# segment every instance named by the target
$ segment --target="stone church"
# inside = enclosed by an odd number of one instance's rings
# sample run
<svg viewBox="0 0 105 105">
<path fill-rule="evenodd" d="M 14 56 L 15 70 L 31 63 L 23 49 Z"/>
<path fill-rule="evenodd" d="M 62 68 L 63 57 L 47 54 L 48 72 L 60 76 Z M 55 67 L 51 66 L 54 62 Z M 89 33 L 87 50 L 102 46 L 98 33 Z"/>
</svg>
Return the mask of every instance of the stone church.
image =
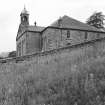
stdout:
<svg viewBox="0 0 105 105">
<path fill-rule="evenodd" d="M 34 26 L 29 25 L 29 14 L 25 7 L 20 15 L 20 23 L 19 28 L 17 33 L 16 42 L 17 52 L 17 56 L 22 56 L 31 54 L 40 52 L 47 51 L 55 49 L 58 49 L 62 47 L 70 46 L 76 44 L 82 43 L 87 41 L 92 40 L 103 37 L 105 36 L 105 32 L 104 31 L 93 27 L 81 22 L 70 17 L 65 15 L 66 16 L 61 17 L 54 22 L 50 25 L 48 27 L 44 27 L 38 26 L 37 27 L 36 22 Z"/>
</svg>

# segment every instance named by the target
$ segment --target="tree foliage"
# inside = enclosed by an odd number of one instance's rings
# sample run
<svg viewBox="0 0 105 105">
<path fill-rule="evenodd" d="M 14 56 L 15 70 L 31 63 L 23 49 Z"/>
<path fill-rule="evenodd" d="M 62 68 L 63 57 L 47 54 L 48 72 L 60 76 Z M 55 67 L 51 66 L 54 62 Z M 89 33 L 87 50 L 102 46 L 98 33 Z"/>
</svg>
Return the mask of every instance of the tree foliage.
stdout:
<svg viewBox="0 0 105 105">
<path fill-rule="evenodd" d="M 8 57 L 16 57 L 16 51 L 12 51 L 11 53 L 10 51 Z"/>
<path fill-rule="evenodd" d="M 104 16 L 102 12 L 96 12 L 94 13 L 87 19 L 86 23 L 97 28 L 99 28 L 99 29 L 104 27 L 105 14 Z"/>
</svg>

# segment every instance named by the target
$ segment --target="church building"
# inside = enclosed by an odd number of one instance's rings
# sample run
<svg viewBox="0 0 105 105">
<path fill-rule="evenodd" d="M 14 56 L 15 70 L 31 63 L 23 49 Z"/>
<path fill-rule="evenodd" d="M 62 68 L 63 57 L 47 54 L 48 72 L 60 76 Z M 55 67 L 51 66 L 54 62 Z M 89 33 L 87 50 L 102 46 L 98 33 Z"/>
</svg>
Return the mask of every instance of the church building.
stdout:
<svg viewBox="0 0 105 105">
<path fill-rule="evenodd" d="M 50 25 L 48 27 L 44 27 L 38 26 L 37 25 L 35 21 L 35 25 L 33 25 L 33 26 L 29 24 L 29 14 L 25 7 L 20 15 L 20 23 L 19 28 L 17 34 L 16 40 L 17 56 L 22 56 L 31 54 L 40 52 L 47 51 L 55 49 L 58 49 L 62 47 L 70 46 L 76 44 L 77 44 L 91 40 L 92 40 L 103 37 L 105 36 L 105 32 L 104 31 L 88 25 L 70 17 L 65 15 L 62 17 L 61 17 L 54 22 Z"/>
</svg>

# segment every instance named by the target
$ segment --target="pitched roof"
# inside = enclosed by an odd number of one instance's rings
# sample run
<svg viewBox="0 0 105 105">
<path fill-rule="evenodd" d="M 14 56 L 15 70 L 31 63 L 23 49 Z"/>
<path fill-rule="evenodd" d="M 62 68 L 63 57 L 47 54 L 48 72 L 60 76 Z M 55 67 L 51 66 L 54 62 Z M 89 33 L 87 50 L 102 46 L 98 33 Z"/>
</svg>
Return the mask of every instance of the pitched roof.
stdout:
<svg viewBox="0 0 105 105">
<path fill-rule="evenodd" d="M 42 32 L 41 31 L 46 27 L 34 26 L 28 26 L 28 31 Z"/>
<path fill-rule="evenodd" d="M 65 15 L 65 17 L 64 15 L 61 19 L 60 17 L 61 21 L 61 24 L 62 28 L 66 28 L 79 29 L 83 30 L 96 31 L 103 31 L 87 24 L 81 22 L 77 20 L 72 18 Z M 60 19 L 56 20 L 53 24 L 50 25 L 54 27 L 59 27 L 58 24 L 58 20 Z"/>
</svg>

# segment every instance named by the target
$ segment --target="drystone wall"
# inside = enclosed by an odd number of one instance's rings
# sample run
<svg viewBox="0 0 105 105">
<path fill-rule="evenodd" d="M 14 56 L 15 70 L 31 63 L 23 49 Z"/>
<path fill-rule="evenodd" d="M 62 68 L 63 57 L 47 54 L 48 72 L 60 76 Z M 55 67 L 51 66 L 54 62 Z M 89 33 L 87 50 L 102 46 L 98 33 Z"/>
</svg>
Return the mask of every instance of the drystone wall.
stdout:
<svg viewBox="0 0 105 105">
<path fill-rule="evenodd" d="M 32 58 L 32 59 L 36 61 L 36 63 L 44 63 L 48 64 L 51 61 L 61 61 L 62 59 L 62 63 L 65 58 L 67 60 L 71 63 L 69 64 L 74 64 L 78 65 L 79 63 L 83 63 L 89 60 L 90 59 L 103 56 L 105 55 L 105 38 L 100 38 L 102 39 L 97 39 L 83 43 L 82 43 L 75 45 L 70 46 L 62 48 L 49 51 L 44 52 L 37 55 Z"/>
<path fill-rule="evenodd" d="M 99 38 L 101 39 L 97 39 L 90 41 L 89 41 L 82 43 L 78 44 L 65 47 L 57 49 L 52 50 L 39 53 L 37 53 L 25 56 L 19 57 L 12 59 L 7 59 L 6 63 L 11 63 L 32 62 L 34 61 L 34 63 L 39 64 L 48 64 L 50 62 L 58 62 L 69 61 L 67 62 L 74 65 L 80 65 L 78 64 L 83 63 L 91 59 L 103 56 L 105 56 L 105 38 Z"/>
</svg>

